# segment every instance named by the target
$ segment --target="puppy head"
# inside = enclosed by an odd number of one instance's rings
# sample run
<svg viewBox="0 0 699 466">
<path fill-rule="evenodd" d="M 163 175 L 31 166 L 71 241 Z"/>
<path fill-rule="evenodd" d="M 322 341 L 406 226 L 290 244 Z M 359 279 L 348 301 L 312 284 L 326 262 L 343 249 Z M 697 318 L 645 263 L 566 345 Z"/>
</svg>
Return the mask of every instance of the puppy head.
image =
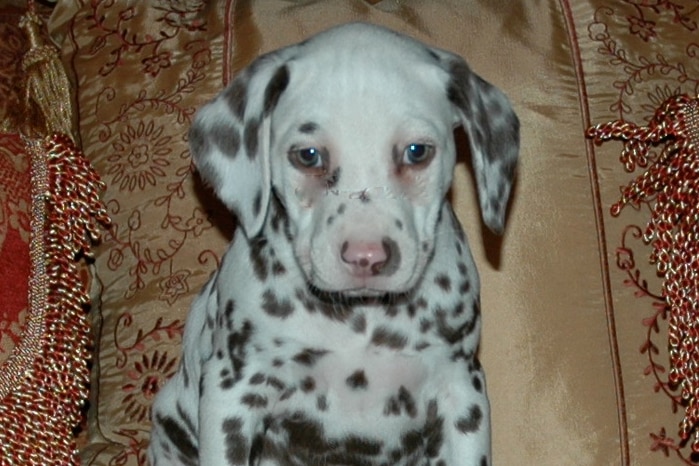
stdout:
<svg viewBox="0 0 699 466">
<path fill-rule="evenodd" d="M 350 24 L 326 31 L 302 43 L 262 56 L 240 73 L 227 89 L 198 113 L 189 135 L 194 161 L 200 172 L 237 216 L 248 237 L 257 235 L 264 225 L 272 191 L 288 214 L 296 258 L 311 284 L 320 289 L 359 295 L 408 291 L 419 280 L 435 246 L 435 231 L 455 163 L 453 127 L 462 124 L 469 137 L 484 222 L 497 233 L 502 230 L 519 144 L 518 122 L 505 95 L 475 75 L 461 58 L 383 28 L 362 24 Z"/>
</svg>

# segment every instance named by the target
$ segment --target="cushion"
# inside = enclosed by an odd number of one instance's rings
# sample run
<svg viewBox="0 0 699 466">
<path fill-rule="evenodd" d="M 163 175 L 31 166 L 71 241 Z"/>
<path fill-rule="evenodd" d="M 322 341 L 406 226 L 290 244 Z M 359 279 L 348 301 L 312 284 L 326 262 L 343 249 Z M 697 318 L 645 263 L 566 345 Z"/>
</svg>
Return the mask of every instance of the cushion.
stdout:
<svg viewBox="0 0 699 466">
<path fill-rule="evenodd" d="M 99 1 L 58 3 L 50 26 L 76 84 L 81 136 L 85 151 L 107 182 L 106 201 L 115 226 L 99 252 L 95 266 L 102 289 L 96 320 L 99 335 L 94 374 L 90 445 L 82 453 L 88 464 L 140 464 L 143 460 L 149 432 L 148 409 L 157 390 L 176 369 L 184 319 L 193 297 L 216 266 L 234 229 L 231 216 L 191 172 L 186 132 L 196 109 L 228 83 L 234 74 L 258 55 L 339 23 L 360 20 L 385 25 L 464 56 L 479 74 L 506 91 L 522 121 L 522 159 L 504 238 L 493 237 L 481 224 L 468 163 L 459 163 L 451 196 L 466 230 L 482 276 L 483 328 L 481 358 L 486 370 L 492 408 L 494 464 L 671 464 L 687 460 L 692 452 L 678 441 L 677 391 L 667 382 L 666 327 L 660 281 L 648 259 L 650 250 L 636 233 L 647 221 L 647 210 L 626 209 L 616 218 L 609 210 L 619 197 L 619 188 L 634 178 L 619 161 L 620 145 L 595 146 L 584 134 L 589 125 L 620 118 L 643 123 L 669 94 L 692 91 L 698 80 L 692 20 L 678 1 L 673 8 L 597 0 L 527 2 L 438 0 L 433 2 L 340 0 L 309 2 L 220 1 L 207 4 L 193 0 L 170 6 Z"/>
</svg>

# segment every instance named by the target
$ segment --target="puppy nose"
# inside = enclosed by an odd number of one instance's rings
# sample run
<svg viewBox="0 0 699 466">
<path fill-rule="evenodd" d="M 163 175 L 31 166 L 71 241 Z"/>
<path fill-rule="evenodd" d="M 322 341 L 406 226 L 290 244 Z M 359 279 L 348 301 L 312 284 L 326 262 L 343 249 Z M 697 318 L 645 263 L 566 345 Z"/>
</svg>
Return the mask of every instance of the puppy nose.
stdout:
<svg viewBox="0 0 699 466">
<path fill-rule="evenodd" d="M 342 244 L 341 251 L 341 260 L 352 268 L 352 273 L 358 276 L 374 276 L 386 273 L 386 265 L 391 261 L 393 241 L 385 238 L 381 242 L 371 241 L 346 241 Z"/>
</svg>

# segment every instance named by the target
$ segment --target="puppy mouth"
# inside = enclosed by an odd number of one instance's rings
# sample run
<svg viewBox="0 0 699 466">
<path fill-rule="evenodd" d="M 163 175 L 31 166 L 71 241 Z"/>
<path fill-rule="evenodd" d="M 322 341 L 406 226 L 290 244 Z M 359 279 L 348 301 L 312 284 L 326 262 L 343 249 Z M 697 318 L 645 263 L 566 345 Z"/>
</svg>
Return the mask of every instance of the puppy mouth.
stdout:
<svg viewBox="0 0 699 466">
<path fill-rule="evenodd" d="M 424 268 L 412 271 L 404 280 L 396 280 L 384 277 L 346 277 L 336 282 L 324 280 L 314 268 L 306 276 L 306 283 L 309 293 L 321 301 L 332 304 L 355 305 L 374 305 L 395 304 L 399 302 L 407 302 L 413 295 L 421 280 Z"/>
<path fill-rule="evenodd" d="M 322 289 L 309 282 L 307 287 L 311 295 L 324 302 L 335 304 L 341 304 L 347 306 L 377 306 L 394 305 L 410 301 L 412 294 L 412 290 L 402 291 L 389 291 L 362 287 L 342 290 L 328 290 Z"/>
</svg>

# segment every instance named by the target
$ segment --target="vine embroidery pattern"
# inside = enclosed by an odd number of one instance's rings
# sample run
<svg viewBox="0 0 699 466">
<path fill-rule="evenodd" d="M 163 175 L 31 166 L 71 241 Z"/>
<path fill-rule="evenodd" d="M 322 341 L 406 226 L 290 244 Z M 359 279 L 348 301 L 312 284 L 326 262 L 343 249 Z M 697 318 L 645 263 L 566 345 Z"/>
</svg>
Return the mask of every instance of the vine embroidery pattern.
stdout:
<svg viewBox="0 0 699 466">
<path fill-rule="evenodd" d="M 595 11 L 594 20 L 588 27 L 589 38 L 598 45 L 597 52 L 608 59 L 609 64 L 620 70 L 624 78 L 615 80 L 612 84 L 617 91 L 617 97 L 608 109 L 624 120 L 633 110 L 630 100 L 644 85 L 648 86 L 660 79 L 665 83 L 649 90 L 648 97 L 650 102 L 640 105 L 645 114 L 651 113 L 667 98 L 680 93 L 681 88 L 693 94 L 699 93 L 699 77 L 691 76 L 684 62 L 670 60 L 661 51 L 652 56 L 641 55 L 633 57 L 615 37 L 606 21 L 611 21 L 621 14 L 611 7 L 601 7 Z M 652 15 L 662 17 L 663 13 L 670 12 L 672 16 L 672 22 L 678 24 L 687 31 L 697 31 L 698 25 L 693 16 L 699 16 L 699 6 L 689 10 L 678 2 L 661 0 L 642 2 L 627 0 L 623 2 L 631 10 L 623 15 L 631 34 L 646 42 L 659 38 L 656 29 L 657 21 L 650 19 Z M 684 51 L 688 60 L 699 60 L 699 42 L 688 42 Z M 674 81 L 678 84 L 674 86 L 668 84 Z"/>
</svg>

